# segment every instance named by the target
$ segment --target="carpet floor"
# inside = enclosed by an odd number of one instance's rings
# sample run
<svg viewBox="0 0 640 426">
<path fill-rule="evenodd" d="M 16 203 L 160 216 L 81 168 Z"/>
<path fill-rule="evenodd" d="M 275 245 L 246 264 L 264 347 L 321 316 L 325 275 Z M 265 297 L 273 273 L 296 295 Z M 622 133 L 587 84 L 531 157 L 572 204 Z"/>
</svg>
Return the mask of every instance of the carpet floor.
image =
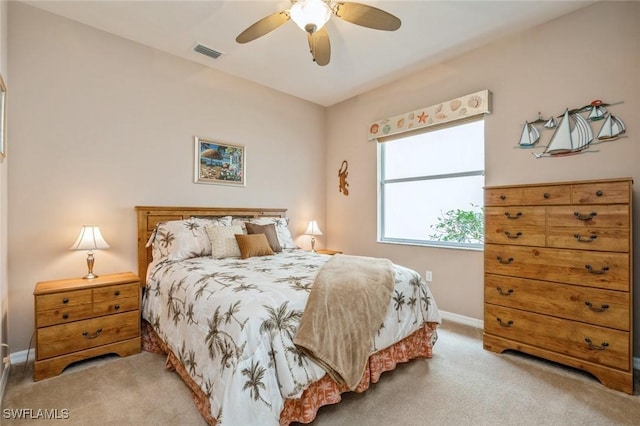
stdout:
<svg viewBox="0 0 640 426">
<path fill-rule="evenodd" d="M 582 425 L 640 425 L 640 380 L 636 371 L 636 395 L 629 395 L 608 389 L 587 373 L 515 352 L 497 354 L 483 350 L 481 330 L 448 321 L 441 327 L 433 358 L 416 360 L 383 374 L 381 381 L 362 394 L 346 393 L 339 404 L 321 408 L 313 426 L 392 425 L 414 426 L 434 425 Z M 177 374 L 164 370 L 164 356 L 143 352 L 129 357 L 108 356 L 78 363 L 66 369 L 61 376 L 33 383 L 31 364 L 13 366 L 0 413 L 0 424 L 5 425 L 51 424 L 62 425 L 205 425 L 194 405 L 189 392 Z M 44 420 L 36 417 L 43 414 L 40 410 L 47 410 L 59 419 Z M 17 419 L 17 413 L 28 414 L 27 419 Z"/>
</svg>

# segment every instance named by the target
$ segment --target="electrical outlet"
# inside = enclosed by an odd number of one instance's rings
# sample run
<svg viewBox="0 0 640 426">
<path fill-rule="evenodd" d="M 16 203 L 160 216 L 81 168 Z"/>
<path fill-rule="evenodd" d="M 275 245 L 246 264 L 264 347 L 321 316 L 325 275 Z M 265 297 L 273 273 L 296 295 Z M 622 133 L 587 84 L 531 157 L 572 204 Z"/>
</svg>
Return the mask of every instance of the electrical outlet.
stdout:
<svg viewBox="0 0 640 426">
<path fill-rule="evenodd" d="M 432 271 L 427 270 L 425 274 L 425 278 L 427 282 L 432 282 Z"/>
</svg>

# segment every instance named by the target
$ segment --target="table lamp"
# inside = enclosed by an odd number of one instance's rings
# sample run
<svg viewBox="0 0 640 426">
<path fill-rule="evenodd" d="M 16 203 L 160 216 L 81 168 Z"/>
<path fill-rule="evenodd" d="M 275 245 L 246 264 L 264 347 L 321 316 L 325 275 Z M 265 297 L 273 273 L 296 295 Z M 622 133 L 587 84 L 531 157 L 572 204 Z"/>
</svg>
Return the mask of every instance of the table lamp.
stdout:
<svg viewBox="0 0 640 426">
<path fill-rule="evenodd" d="M 102 236 L 98 226 L 88 225 L 84 225 L 81 230 L 77 239 L 70 248 L 72 250 L 87 250 L 88 252 L 87 260 L 88 274 L 83 277 L 85 279 L 91 279 L 99 277 L 93 273 L 94 259 L 93 250 L 110 248 Z"/>
<path fill-rule="evenodd" d="M 313 252 L 315 252 L 315 236 L 318 235 L 323 235 L 317 223 L 317 221 L 313 220 L 311 221 L 310 221 L 306 230 L 304 234 L 307 235 L 311 235 L 311 247 Z"/>
</svg>

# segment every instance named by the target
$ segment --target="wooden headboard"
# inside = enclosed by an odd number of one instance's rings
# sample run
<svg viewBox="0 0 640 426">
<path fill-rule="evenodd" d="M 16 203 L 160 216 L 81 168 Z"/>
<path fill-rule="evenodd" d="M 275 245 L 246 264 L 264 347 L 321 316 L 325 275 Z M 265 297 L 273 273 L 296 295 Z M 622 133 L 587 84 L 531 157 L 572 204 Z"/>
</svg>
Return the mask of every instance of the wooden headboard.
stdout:
<svg viewBox="0 0 640 426">
<path fill-rule="evenodd" d="M 147 242 L 157 224 L 161 222 L 186 219 L 192 217 L 216 217 L 231 216 L 239 218 L 280 217 L 286 217 L 286 213 L 287 209 L 275 208 L 260 209 L 256 208 L 234 208 L 212 207 L 191 207 L 169 206 L 136 206 L 137 220 L 138 275 L 142 283 L 146 283 L 146 278 L 147 268 L 152 259 L 152 255 L 151 248 L 146 247 Z"/>
</svg>

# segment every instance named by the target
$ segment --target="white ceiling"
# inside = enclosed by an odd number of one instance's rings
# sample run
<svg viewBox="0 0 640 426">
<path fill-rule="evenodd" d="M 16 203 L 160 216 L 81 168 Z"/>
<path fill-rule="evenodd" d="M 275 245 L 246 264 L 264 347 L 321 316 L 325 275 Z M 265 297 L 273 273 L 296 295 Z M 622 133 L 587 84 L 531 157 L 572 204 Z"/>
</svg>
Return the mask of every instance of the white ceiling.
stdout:
<svg viewBox="0 0 640 426">
<path fill-rule="evenodd" d="M 329 106 L 415 71 L 505 36 L 525 30 L 587 5 L 594 1 L 505 1 L 357 0 L 390 12 L 401 19 L 402 27 L 393 33 L 358 27 L 333 16 L 327 25 L 332 49 L 331 62 L 322 68 L 314 63 L 309 52 L 305 33 L 291 21 L 263 37 L 243 45 L 235 43 L 235 37 L 251 24 L 265 16 L 290 7 L 290 0 L 164 1 L 125 1 L 105 0 L 47 1 L 23 1 L 34 6 L 137 42 L 324 106 Z M 194 52 L 193 47 L 197 42 L 224 54 L 215 60 Z"/>
</svg>

